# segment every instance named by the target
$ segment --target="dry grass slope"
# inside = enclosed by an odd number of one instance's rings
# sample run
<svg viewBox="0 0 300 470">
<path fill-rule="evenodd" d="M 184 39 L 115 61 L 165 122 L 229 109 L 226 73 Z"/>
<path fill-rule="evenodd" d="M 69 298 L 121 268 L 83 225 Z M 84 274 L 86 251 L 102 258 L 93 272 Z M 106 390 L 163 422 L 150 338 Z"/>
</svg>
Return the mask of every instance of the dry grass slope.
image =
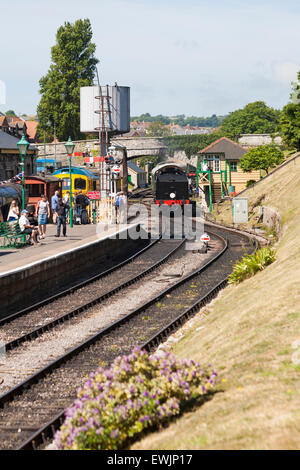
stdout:
<svg viewBox="0 0 300 470">
<path fill-rule="evenodd" d="M 248 196 L 251 208 L 264 195 L 263 204 L 277 208 L 282 217 L 283 233 L 277 248 L 277 260 L 262 272 L 238 285 L 226 288 L 212 305 L 199 315 L 192 328 L 172 349 L 177 356 L 192 358 L 206 364 L 211 362 L 219 372 L 219 392 L 203 404 L 185 413 L 168 427 L 159 432 L 150 434 L 131 448 L 141 449 L 300 449 L 300 365 L 295 364 L 292 358 L 298 351 L 292 347 L 294 341 L 300 340 L 300 291 L 299 287 L 300 269 L 300 161 L 285 167 L 244 195 Z"/>
</svg>

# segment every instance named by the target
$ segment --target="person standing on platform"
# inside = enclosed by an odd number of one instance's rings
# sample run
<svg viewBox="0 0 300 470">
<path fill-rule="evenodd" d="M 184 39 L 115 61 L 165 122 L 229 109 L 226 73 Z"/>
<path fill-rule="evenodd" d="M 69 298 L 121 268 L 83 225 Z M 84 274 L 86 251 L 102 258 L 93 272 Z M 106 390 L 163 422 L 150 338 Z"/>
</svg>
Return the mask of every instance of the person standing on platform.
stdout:
<svg viewBox="0 0 300 470">
<path fill-rule="evenodd" d="M 127 198 L 124 192 L 121 192 L 121 193 L 119 201 L 119 207 L 120 223 L 123 224 L 127 223 Z"/>
<path fill-rule="evenodd" d="M 115 216 L 116 224 L 120 223 L 120 213 L 119 215 L 120 207 L 120 203 L 121 193 L 117 193 L 115 201 Z"/>
<path fill-rule="evenodd" d="M 42 195 L 37 207 L 38 223 L 40 238 L 43 239 L 45 238 L 47 223 L 48 223 L 48 219 L 50 216 L 50 212 L 49 203 L 45 195 Z"/>
<path fill-rule="evenodd" d="M 53 223 L 55 224 L 57 220 L 56 208 L 58 203 L 59 196 L 59 192 L 57 189 L 51 199 L 51 208 L 53 215 Z"/>
<path fill-rule="evenodd" d="M 84 194 L 83 195 L 81 190 L 79 190 L 76 199 L 77 215 L 80 219 L 83 224 L 86 224 L 86 214 L 87 198 Z"/>
<path fill-rule="evenodd" d="M 84 224 L 88 223 L 87 222 L 87 207 L 89 206 L 90 202 L 90 200 L 87 195 L 84 195 L 84 205 L 83 209 L 84 215 Z"/>
<path fill-rule="evenodd" d="M 56 237 L 60 237 L 61 229 L 61 224 L 63 227 L 63 234 L 65 238 L 66 236 L 66 212 L 70 207 L 69 203 L 64 203 L 62 199 L 60 198 L 59 197 L 56 211 L 57 213 L 57 232 Z"/>
<path fill-rule="evenodd" d="M 64 204 L 69 205 L 70 208 L 70 193 L 68 190 L 62 200 Z M 66 221 L 68 218 L 69 208 L 68 210 L 66 207 Z"/>
</svg>

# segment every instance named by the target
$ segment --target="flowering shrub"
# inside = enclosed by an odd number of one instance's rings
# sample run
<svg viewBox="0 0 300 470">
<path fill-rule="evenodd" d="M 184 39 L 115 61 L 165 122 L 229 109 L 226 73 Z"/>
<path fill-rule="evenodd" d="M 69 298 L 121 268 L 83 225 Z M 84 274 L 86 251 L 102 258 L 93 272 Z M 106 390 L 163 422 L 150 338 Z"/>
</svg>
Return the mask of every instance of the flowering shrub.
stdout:
<svg viewBox="0 0 300 470">
<path fill-rule="evenodd" d="M 276 257 L 276 252 L 270 247 L 263 247 L 262 249 L 256 250 L 254 254 L 249 255 L 245 255 L 242 259 L 235 264 L 232 274 L 228 278 L 228 282 L 231 284 L 235 284 L 240 282 L 256 274 L 256 272 L 261 271 L 267 266 L 275 261 Z"/>
<path fill-rule="evenodd" d="M 85 383 L 72 407 L 67 410 L 65 422 L 55 436 L 56 445 L 60 449 L 123 449 L 125 444 L 132 440 L 146 429 L 167 421 L 170 417 L 179 414 L 181 405 L 186 401 L 205 393 L 215 384 L 217 374 L 210 365 L 204 369 L 192 360 L 177 360 L 171 353 L 166 353 L 162 356 L 150 356 L 145 352 L 136 347 L 130 355 L 116 358 L 110 369 L 100 368 L 89 376 L 89 380 Z"/>
</svg>

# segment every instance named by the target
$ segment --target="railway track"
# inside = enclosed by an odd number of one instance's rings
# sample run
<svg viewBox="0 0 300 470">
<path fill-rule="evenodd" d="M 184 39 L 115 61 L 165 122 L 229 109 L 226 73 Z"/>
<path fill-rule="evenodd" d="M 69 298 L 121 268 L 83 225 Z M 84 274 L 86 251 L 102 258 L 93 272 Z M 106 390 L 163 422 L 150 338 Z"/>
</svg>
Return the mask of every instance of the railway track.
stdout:
<svg viewBox="0 0 300 470">
<path fill-rule="evenodd" d="M 51 437 L 63 420 L 64 414 L 63 410 L 75 399 L 77 387 L 83 382 L 83 377 L 96 369 L 98 365 L 109 365 L 117 355 L 127 353 L 135 346 L 139 345 L 149 350 L 157 344 L 197 309 L 208 301 L 226 284 L 226 280 L 232 269 L 232 264 L 243 255 L 245 251 L 252 251 L 253 247 L 247 237 L 227 232 L 227 242 L 222 238 L 223 230 L 212 228 L 208 230 L 216 237 L 223 241 L 223 249 L 202 267 L 166 289 L 121 319 L 113 323 L 34 374 L 17 386 L 0 396 L 0 430 L 1 448 L 31 449 L 43 443 L 44 439 Z"/>
<path fill-rule="evenodd" d="M 1 340 L 6 341 L 5 350 L 10 351 L 16 348 L 26 341 L 31 341 L 53 328 L 83 313 L 90 308 L 102 302 L 128 286 L 133 284 L 147 275 L 167 261 L 183 244 L 184 240 L 158 240 L 151 241 L 150 245 L 119 265 L 80 284 L 56 296 L 43 301 L 31 308 L 21 312 L 17 312 L 14 316 L 1 321 Z"/>
<path fill-rule="evenodd" d="M 82 281 L 78 282 L 74 284 L 70 287 L 59 292 L 44 299 L 36 302 L 29 306 L 16 312 L 10 313 L 7 316 L 0 318 L 0 327 L 2 328 L 12 322 L 16 320 L 17 318 L 22 317 L 33 311 L 41 308 L 50 304 L 75 292 L 91 284 L 100 279 L 104 279 L 105 277 L 110 275 L 116 271 L 122 268 L 135 260 L 149 249 L 153 247 L 161 238 L 158 238 L 153 240 L 149 240 L 149 243 L 140 250 L 132 254 L 118 263 L 113 265 L 104 271 L 100 270 L 97 274 L 93 275 Z"/>
</svg>

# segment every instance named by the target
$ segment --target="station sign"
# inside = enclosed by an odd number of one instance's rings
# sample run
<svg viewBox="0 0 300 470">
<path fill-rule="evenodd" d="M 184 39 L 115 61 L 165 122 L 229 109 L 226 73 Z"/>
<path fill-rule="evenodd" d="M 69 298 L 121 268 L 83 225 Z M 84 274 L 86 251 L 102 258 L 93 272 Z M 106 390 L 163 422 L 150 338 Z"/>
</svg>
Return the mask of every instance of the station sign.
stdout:
<svg viewBox="0 0 300 470">
<path fill-rule="evenodd" d="M 100 191 L 88 191 L 87 193 L 87 197 L 92 200 L 95 200 L 100 199 Z"/>
</svg>

